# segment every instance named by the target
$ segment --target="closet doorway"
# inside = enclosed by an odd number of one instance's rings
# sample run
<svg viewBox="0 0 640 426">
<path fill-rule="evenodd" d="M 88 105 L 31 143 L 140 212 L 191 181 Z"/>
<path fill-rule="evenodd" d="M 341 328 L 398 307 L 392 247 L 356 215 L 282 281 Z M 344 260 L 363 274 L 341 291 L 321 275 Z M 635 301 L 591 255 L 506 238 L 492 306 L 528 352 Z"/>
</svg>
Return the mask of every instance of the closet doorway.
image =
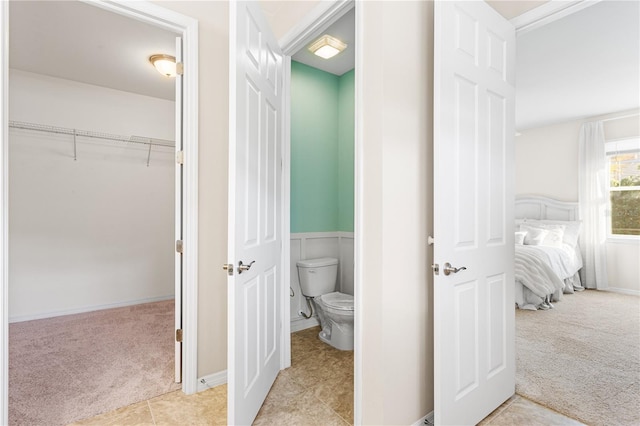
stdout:
<svg viewBox="0 0 640 426">
<path fill-rule="evenodd" d="M 153 352 L 139 345 L 145 333 L 122 325 L 123 318 L 109 319 L 107 328 L 92 325 L 87 319 L 93 311 L 103 318 L 107 312 L 125 312 L 135 326 L 163 321 L 162 338 L 166 353 L 142 369 L 138 383 L 160 382 L 158 394 L 180 388 L 181 348 L 174 343 L 177 328 L 181 328 L 182 256 L 176 254 L 175 241 L 182 238 L 182 166 L 176 164 L 176 152 L 181 150 L 183 130 L 181 84 L 156 72 L 147 59 L 153 54 L 180 55 L 181 49 L 175 38 L 182 33 L 164 29 L 80 2 L 12 2 L 9 8 L 10 25 L 8 138 L 9 164 L 8 230 L 9 240 L 9 294 L 10 350 L 16 336 L 13 326 L 52 320 L 60 323 L 57 330 L 70 330 L 66 318 L 86 319 L 84 337 L 70 335 L 69 348 L 57 348 L 53 335 L 39 337 L 49 361 L 43 372 L 59 369 L 72 381 L 62 388 L 74 390 L 82 401 L 91 400 L 89 384 L 114 374 L 110 366 L 124 367 L 130 379 L 140 359 L 133 357 L 125 361 L 90 355 L 88 359 L 105 363 L 84 365 L 91 377 L 78 382 L 74 369 L 56 363 L 49 357 L 60 349 L 79 351 L 94 334 L 115 334 L 116 353 Z M 13 405 L 14 378 L 18 372 L 10 362 L 10 411 L 24 410 L 24 399 Z M 113 392 L 145 393 L 135 389 L 124 389 L 118 380 L 108 379 Z M 77 418 L 48 418 L 46 423 L 67 423 L 89 413 L 79 413 Z M 46 383 L 59 381 L 32 373 L 26 376 Z M 43 397 L 49 399 L 60 393 L 59 389 L 46 389 Z M 60 409 L 66 412 L 74 399 L 67 396 Z M 30 392 L 43 387 L 41 383 L 25 383 Z M 152 310 L 144 321 L 143 307 L 151 305 Z M 26 358 L 12 353 L 9 360 Z M 137 335 L 124 338 L 129 329 Z M 158 377 L 158 368 L 166 378 Z"/>
</svg>

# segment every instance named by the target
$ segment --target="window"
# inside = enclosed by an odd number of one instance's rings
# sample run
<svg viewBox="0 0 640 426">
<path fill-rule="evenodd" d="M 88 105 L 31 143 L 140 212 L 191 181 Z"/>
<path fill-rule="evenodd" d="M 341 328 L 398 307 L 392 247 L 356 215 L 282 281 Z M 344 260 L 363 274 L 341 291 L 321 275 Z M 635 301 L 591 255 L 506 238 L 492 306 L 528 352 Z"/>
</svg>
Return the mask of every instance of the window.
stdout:
<svg viewBox="0 0 640 426">
<path fill-rule="evenodd" d="M 606 153 L 608 162 L 610 198 L 610 213 L 609 234 L 613 236 L 640 236 L 640 138 L 606 142 Z"/>
</svg>

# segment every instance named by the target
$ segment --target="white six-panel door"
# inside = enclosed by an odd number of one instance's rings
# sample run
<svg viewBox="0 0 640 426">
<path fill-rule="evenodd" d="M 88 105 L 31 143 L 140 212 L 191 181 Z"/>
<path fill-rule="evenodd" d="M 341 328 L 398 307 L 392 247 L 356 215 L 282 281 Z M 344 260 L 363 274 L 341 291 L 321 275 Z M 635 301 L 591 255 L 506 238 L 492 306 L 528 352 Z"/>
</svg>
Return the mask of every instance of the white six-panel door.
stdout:
<svg viewBox="0 0 640 426">
<path fill-rule="evenodd" d="M 234 269 L 228 280 L 228 424 L 247 425 L 253 421 L 280 369 L 280 341 L 282 309 L 281 233 L 282 159 L 282 109 L 283 59 L 281 51 L 264 18 L 257 2 L 240 2 L 230 2 L 230 80 L 229 247 L 228 260 Z"/>
<path fill-rule="evenodd" d="M 474 425 L 515 393 L 514 310 L 513 166 L 515 29 L 485 2 L 451 2 L 439 1 L 435 3 L 434 208 L 434 262 L 440 269 L 434 273 L 435 397 L 435 424 Z M 446 262 L 453 268 L 467 268 L 445 274 Z"/>
</svg>

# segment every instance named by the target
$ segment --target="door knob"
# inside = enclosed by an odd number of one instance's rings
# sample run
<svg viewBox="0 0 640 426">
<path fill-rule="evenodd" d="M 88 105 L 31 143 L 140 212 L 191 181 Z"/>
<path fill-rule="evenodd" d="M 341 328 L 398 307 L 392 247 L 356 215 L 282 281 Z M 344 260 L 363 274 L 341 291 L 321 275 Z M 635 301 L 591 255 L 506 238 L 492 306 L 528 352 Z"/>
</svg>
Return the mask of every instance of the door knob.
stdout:
<svg viewBox="0 0 640 426">
<path fill-rule="evenodd" d="M 243 262 L 241 261 L 239 261 L 238 268 L 238 274 L 240 274 L 245 271 L 248 271 L 255 262 L 255 261 L 250 262 L 252 263 L 247 264 L 243 264 Z"/>
<path fill-rule="evenodd" d="M 464 267 L 457 268 L 450 265 L 450 263 L 446 262 L 443 269 L 444 275 L 449 275 L 452 273 L 457 273 L 461 271 L 466 270 L 467 268 L 463 266 Z"/>
</svg>

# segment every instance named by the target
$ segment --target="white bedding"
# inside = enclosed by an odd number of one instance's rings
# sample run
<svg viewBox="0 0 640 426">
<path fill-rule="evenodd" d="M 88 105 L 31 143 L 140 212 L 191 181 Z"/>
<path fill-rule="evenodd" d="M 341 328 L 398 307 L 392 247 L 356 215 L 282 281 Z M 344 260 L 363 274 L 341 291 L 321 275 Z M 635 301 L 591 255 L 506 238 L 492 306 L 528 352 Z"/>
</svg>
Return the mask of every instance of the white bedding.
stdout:
<svg viewBox="0 0 640 426">
<path fill-rule="evenodd" d="M 516 245 L 516 278 L 515 287 L 516 303 L 520 308 L 531 309 L 547 309 L 554 306 L 549 302 L 560 299 L 563 293 L 572 293 L 583 289 L 578 271 L 582 268 L 582 258 L 579 245 L 582 223 L 579 217 L 579 203 L 555 200 L 548 197 L 536 195 L 517 195 L 515 202 L 515 240 L 516 244 L 521 240 L 520 245 Z M 520 262 L 542 263 L 543 272 L 536 275 L 526 269 L 535 268 Z M 524 232 L 524 239 L 519 235 Z M 551 270 L 554 274 L 549 276 Z"/>
<path fill-rule="evenodd" d="M 532 256 L 546 263 L 557 276 L 562 280 L 572 277 L 582 266 L 582 259 L 579 253 L 579 250 L 575 250 L 567 244 L 564 244 L 560 247 L 552 247 L 540 245 L 534 246 L 524 245 L 516 246 L 516 251 L 528 252 Z"/>
<path fill-rule="evenodd" d="M 550 266 L 545 263 L 545 254 L 534 249 L 540 246 L 523 246 L 516 246 L 515 255 L 515 267 L 514 269 L 516 281 L 520 281 L 523 285 L 540 298 L 543 298 L 564 288 L 564 283 L 556 274 Z"/>
<path fill-rule="evenodd" d="M 515 258 L 516 302 L 521 309 L 536 309 L 542 306 L 550 306 L 546 302 L 558 301 L 562 292 L 573 293 L 573 283 L 577 272 L 582 266 L 582 259 L 578 250 L 574 250 L 571 246 L 564 244 L 560 247 L 552 247 L 537 245 L 516 245 Z"/>
</svg>

